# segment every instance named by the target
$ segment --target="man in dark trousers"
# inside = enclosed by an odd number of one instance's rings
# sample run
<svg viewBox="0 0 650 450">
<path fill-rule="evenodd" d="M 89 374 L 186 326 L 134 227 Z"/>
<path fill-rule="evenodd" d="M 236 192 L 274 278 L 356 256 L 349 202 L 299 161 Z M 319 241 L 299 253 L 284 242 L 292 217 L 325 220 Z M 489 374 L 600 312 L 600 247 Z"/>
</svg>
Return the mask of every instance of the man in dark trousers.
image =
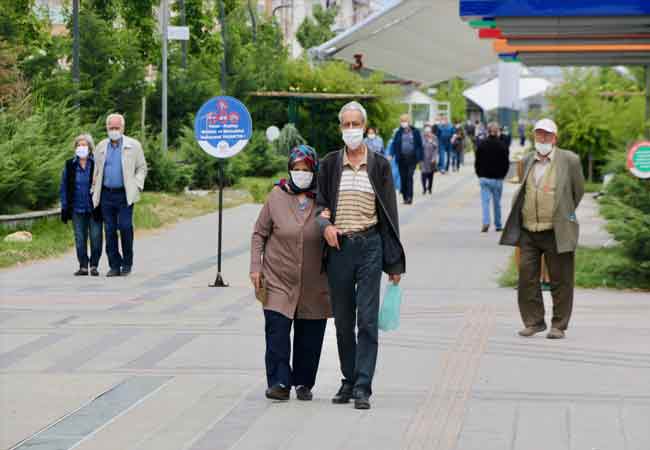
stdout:
<svg viewBox="0 0 650 450">
<path fill-rule="evenodd" d="M 411 125 L 410 115 L 404 113 L 400 118 L 400 128 L 396 133 L 393 142 L 394 156 L 399 168 L 401 184 L 401 193 L 405 204 L 412 204 L 413 200 L 413 184 L 414 172 L 417 165 L 423 158 L 423 147 L 422 138 L 420 132 Z"/>
<path fill-rule="evenodd" d="M 540 274 L 542 255 L 547 265 L 550 276 L 553 311 L 550 331 L 546 337 L 550 339 L 563 339 L 572 313 L 575 273 L 575 256 L 579 235 L 579 227 L 576 212 L 584 194 L 584 178 L 580 159 L 575 153 L 557 147 L 558 131 L 557 125 L 551 119 L 542 119 L 536 123 L 534 128 L 535 150 L 524 159 L 524 175 L 520 189 L 515 196 L 514 203 L 500 242 L 503 245 L 519 246 L 521 250 L 518 285 L 518 305 L 525 328 L 518 332 L 521 337 L 531 337 L 547 329 L 544 304 L 540 284 Z"/>
<path fill-rule="evenodd" d="M 367 124 L 366 110 L 357 102 L 350 102 L 340 110 L 339 119 L 344 148 L 329 154 L 322 160 L 318 178 L 317 212 L 320 227 L 327 245 L 325 255 L 331 302 L 335 320 L 337 341 L 341 371 L 343 375 L 342 385 L 331 401 L 336 404 L 344 404 L 354 399 L 355 409 L 369 409 L 372 384 L 378 353 L 378 317 L 380 298 L 380 284 L 382 272 L 387 274 L 390 282 L 398 285 L 405 270 L 405 253 L 399 237 L 399 222 L 397 205 L 390 164 L 384 157 L 368 149 L 363 143 L 363 134 Z"/>
<path fill-rule="evenodd" d="M 490 200 L 492 200 L 494 212 L 494 222 L 497 232 L 502 231 L 501 206 L 501 200 L 503 188 L 503 181 L 507 174 L 509 169 L 509 150 L 505 143 L 500 139 L 499 132 L 499 125 L 493 122 L 488 125 L 488 137 L 479 143 L 475 158 L 475 170 L 480 182 L 482 211 L 482 232 L 488 232 L 490 224 Z"/>
</svg>

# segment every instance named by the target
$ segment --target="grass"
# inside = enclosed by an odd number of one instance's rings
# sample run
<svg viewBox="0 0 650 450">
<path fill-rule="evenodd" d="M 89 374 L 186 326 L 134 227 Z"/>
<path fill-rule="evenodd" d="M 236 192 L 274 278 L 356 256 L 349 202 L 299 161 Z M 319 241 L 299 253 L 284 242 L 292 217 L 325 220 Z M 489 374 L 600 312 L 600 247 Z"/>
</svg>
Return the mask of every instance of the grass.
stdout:
<svg viewBox="0 0 650 450">
<path fill-rule="evenodd" d="M 31 226 L 21 227 L 16 229 L 0 228 L 0 268 L 4 268 L 34 260 L 52 257 L 66 252 L 75 245 L 71 221 L 64 225 L 57 217 L 35 221 Z M 218 206 L 216 193 L 210 193 L 206 195 L 154 193 L 143 193 L 141 200 L 134 209 L 134 221 L 136 230 L 150 230 L 174 223 L 180 220 L 196 217 L 216 211 Z M 225 190 L 224 195 L 224 208 L 231 208 L 251 201 L 251 196 L 247 192 L 236 190 Z M 19 230 L 30 231 L 33 236 L 32 242 L 18 243 L 4 242 L 4 236 Z"/>
<path fill-rule="evenodd" d="M 601 248 L 579 247 L 576 252 L 576 287 L 585 288 L 639 289 L 646 290 L 650 289 L 650 281 L 636 274 L 634 270 L 635 264 L 624 252 L 621 247 Z M 500 287 L 516 287 L 518 278 L 517 269 L 514 256 L 513 255 L 506 269 L 500 276 L 498 280 Z"/>
<path fill-rule="evenodd" d="M 255 203 L 264 203 L 268 194 L 272 189 L 276 180 L 281 179 L 283 175 L 271 177 L 242 177 L 235 186 L 235 188 L 246 191 L 250 193 Z"/>
<path fill-rule="evenodd" d="M 585 192 L 588 193 L 598 193 L 602 191 L 603 189 L 603 183 L 601 182 L 592 182 L 586 181 L 585 184 Z"/>
</svg>

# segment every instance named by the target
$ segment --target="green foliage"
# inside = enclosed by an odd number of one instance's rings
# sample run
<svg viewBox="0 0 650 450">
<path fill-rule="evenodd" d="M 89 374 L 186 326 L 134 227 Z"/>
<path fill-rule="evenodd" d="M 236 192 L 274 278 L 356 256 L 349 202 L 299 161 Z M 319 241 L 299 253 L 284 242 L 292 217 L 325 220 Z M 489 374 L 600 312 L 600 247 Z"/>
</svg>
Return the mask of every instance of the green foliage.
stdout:
<svg viewBox="0 0 650 450">
<path fill-rule="evenodd" d="M 625 172 L 621 172 L 615 175 L 614 179 L 608 184 L 606 191 L 607 195 L 603 198 L 601 210 L 603 214 L 608 220 L 608 229 L 622 246 L 627 256 L 635 262 L 624 269 L 627 272 L 631 272 L 650 280 L 650 183 L 646 180 L 639 179 Z"/>
<path fill-rule="evenodd" d="M 40 48 L 50 39 L 47 21 L 39 19 L 35 0 L 0 0 L 0 40 L 7 42 L 18 50 L 20 54 L 18 59 L 21 60 L 35 50 Z"/>
<path fill-rule="evenodd" d="M 297 30 L 296 37 L 302 48 L 306 50 L 317 46 L 326 42 L 335 36 L 332 28 L 339 10 L 337 6 L 326 9 L 319 4 L 313 5 L 313 18 L 307 15 Z"/>
<path fill-rule="evenodd" d="M 313 67 L 305 59 L 289 61 L 289 91 L 312 93 L 327 93 L 366 94 L 375 95 L 376 98 L 361 101 L 367 111 L 369 124 L 378 128 L 386 140 L 397 122 L 402 109 L 398 101 L 400 94 L 399 88 L 383 84 L 383 74 L 375 73 L 365 78 L 350 70 L 347 64 L 340 62 L 329 62 Z M 296 125 L 307 142 L 323 155 L 342 146 L 338 120 L 338 111 L 349 99 L 328 99 L 326 100 L 305 100 L 300 103 L 298 118 Z"/>
<path fill-rule="evenodd" d="M 147 162 L 148 170 L 147 176 L 145 182 L 145 190 L 161 192 L 180 192 L 190 184 L 191 174 L 191 169 L 178 164 L 170 155 L 170 151 L 163 153 L 161 146 L 160 135 L 154 139 L 148 139 L 144 146 L 145 157 Z"/>
<path fill-rule="evenodd" d="M 437 89 L 436 100 L 450 102 L 451 112 L 452 113 L 451 120 L 454 123 L 464 122 L 466 119 L 466 100 L 462 92 L 469 87 L 467 82 L 460 78 L 454 78 L 452 79 L 441 83 L 435 86 Z"/>
<path fill-rule="evenodd" d="M 65 159 L 73 156 L 73 140 L 81 131 L 78 116 L 68 105 L 60 104 L 52 106 L 38 105 L 34 108 L 21 111 L 8 111 L 0 113 L 0 213 L 7 213 L 28 209 L 42 209 L 53 206 L 59 195 L 59 185 Z"/>
<path fill-rule="evenodd" d="M 559 127 L 559 146 L 575 151 L 582 159 L 585 168 L 590 154 L 593 159 L 596 178 L 601 174 L 611 152 L 618 152 L 625 147 L 627 143 L 639 137 L 643 130 L 643 102 L 640 96 L 613 96 L 608 94 L 626 92 L 638 92 L 639 88 L 635 82 L 627 79 L 610 70 L 575 70 L 566 72 L 566 81 L 549 94 L 553 112 L 553 116 Z"/>
<path fill-rule="evenodd" d="M 307 143 L 305 139 L 302 137 L 297 129 L 293 124 L 289 123 L 284 126 L 281 130 L 280 135 L 275 143 L 276 149 L 277 147 L 279 153 L 288 156 L 290 150 L 298 145 Z"/>
</svg>

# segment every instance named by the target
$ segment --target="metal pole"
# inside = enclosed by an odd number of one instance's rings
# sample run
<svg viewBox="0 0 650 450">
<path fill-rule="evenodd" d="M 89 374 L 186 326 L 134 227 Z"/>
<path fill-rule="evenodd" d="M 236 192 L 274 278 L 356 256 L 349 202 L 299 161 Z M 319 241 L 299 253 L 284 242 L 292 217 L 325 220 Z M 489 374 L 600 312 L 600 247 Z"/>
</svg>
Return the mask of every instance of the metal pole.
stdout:
<svg viewBox="0 0 650 450">
<path fill-rule="evenodd" d="M 645 66 L 645 122 L 646 137 L 650 140 L 650 66 Z"/>
<path fill-rule="evenodd" d="M 166 153 L 168 146 L 167 137 L 168 133 L 167 126 L 168 117 L 167 104 L 168 88 L 167 84 L 168 68 L 167 64 L 168 52 L 168 0 L 161 0 L 162 40 L 162 151 Z"/>
<path fill-rule="evenodd" d="M 223 199 L 224 177 L 223 167 L 224 161 L 223 159 L 219 159 L 218 163 L 219 181 L 219 203 L 218 226 L 218 234 L 217 263 L 218 269 L 215 281 L 210 287 L 229 287 L 223 280 L 221 271 L 222 267 L 222 236 L 223 226 L 222 228 L 223 220 Z"/>
<path fill-rule="evenodd" d="M 186 19 L 185 0 L 179 0 L 180 19 L 182 27 L 186 25 Z M 187 69 L 187 46 L 188 42 L 184 40 L 181 41 L 182 55 L 182 65 L 183 69 Z"/>
<path fill-rule="evenodd" d="M 79 61 L 80 47 L 79 13 L 79 0 L 73 0 L 73 32 L 72 75 L 75 88 L 76 98 L 75 103 L 78 108 L 79 106 L 79 93 L 80 71 Z"/>
<path fill-rule="evenodd" d="M 227 51 L 226 28 L 226 20 L 225 15 L 224 0 L 217 0 L 219 9 L 219 18 L 221 29 L 222 40 L 223 46 L 223 58 L 221 64 L 221 81 L 222 93 L 225 95 L 227 92 Z"/>
</svg>

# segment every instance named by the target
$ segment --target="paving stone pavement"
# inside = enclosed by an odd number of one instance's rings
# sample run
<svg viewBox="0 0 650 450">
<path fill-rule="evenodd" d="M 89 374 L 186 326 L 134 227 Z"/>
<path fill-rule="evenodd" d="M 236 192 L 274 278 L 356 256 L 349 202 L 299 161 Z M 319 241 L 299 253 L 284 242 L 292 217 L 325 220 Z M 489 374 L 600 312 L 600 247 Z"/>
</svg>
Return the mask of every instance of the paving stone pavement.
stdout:
<svg viewBox="0 0 650 450">
<path fill-rule="evenodd" d="M 263 317 L 248 285 L 248 255 L 250 232 L 260 206 L 247 205 L 225 212 L 224 273 L 229 289 L 208 288 L 215 275 L 216 215 L 210 215 L 136 238 L 134 273 L 129 278 L 82 278 L 70 276 L 75 268 L 75 254 L 0 272 L 0 449 L 95 450 L 425 449 L 430 450 L 650 450 L 650 293 L 578 290 L 572 324 L 565 341 L 549 341 L 540 336 L 526 340 L 515 335 L 520 326 L 515 290 L 499 288 L 495 280 L 513 251 L 497 245 L 497 232 L 480 233 L 479 187 L 469 163 L 460 174 L 436 175 L 434 196 L 418 197 L 412 207 L 400 206 L 402 232 L 408 254 L 401 329 L 381 334 L 372 410 L 362 411 L 329 403 L 340 382 L 333 322 L 328 325 L 314 402 L 273 403 L 265 400 Z M 585 223 L 584 241 L 597 243 L 607 239 L 600 225 L 594 224 L 593 207 L 578 215 Z M 506 212 L 515 187 L 508 185 L 503 199 Z"/>
</svg>

